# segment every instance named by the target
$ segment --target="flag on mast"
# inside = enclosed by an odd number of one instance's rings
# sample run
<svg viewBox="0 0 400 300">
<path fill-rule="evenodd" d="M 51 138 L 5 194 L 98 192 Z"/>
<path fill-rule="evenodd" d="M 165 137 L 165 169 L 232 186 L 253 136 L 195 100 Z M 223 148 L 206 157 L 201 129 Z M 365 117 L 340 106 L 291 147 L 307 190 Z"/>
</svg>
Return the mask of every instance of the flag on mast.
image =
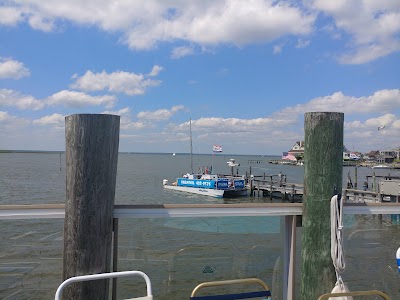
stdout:
<svg viewBox="0 0 400 300">
<path fill-rule="evenodd" d="M 213 152 L 222 152 L 222 146 L 218 145 L 213 145 Z"/>
</svg>

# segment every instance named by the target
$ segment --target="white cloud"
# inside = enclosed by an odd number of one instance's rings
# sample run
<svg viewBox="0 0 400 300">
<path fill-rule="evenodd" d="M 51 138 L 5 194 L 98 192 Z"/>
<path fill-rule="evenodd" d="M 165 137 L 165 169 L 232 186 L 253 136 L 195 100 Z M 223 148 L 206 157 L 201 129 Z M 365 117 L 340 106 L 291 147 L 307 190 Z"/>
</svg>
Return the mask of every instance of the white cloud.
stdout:
<svg viewBox="0 0 400 300">
<path fill-rule="evenodd" d="M 151 71 L 148 75 L 149 77 L 153 77 L 158 75 L 164 68 L 158 65 L 154 65 Z"/>
<path fill-rule="evenodd" d="M 339 56 L 339 62 L 347 64 L 362 64 L 398 51 L 400 50 L 400 42 L 398 37 L 400 33 L 400 2 L 396 0 L 389 0 L 381 1 L 377 0 L 361 1 L 343 1 L 345 0 L 335 1 L 316 0 L 308 2 L 313 8 L 324 13 L 332 18 L 337 29 L 345 32 L 350 35 L 349 50 Z"/>
<path fill-rule="evenodd" d="M 0 89 L 0 106 L 15 107 L 22 110 L 37 110 L 41 109 L 45 106 L 44 102 L 36 99 L 32 96 L 28 95 L 23 95 L 16 91 L 7 89 Z"/>
<path fill-rule="evenodd" d="M 39 150 L 60 150 L 65 149 L 64 142 L 64 123 L 55 125 L 57 124 L 50 122 L 49 124 L 45 124 L 45 118 L 51 119 L 51 116 L 42 118 L 42 124 L 37 120 L 31 121 L 31 120 L 11 115 L 4 111 L 0 111 L 0 149 L 16 149 Z M 42 125 L 44 126 L 32 126 L 32 124 Z"/>
<path fill-rule="evenodd" d="M 113 96 L 106 95 L 104 96 L 93 96 L 80 92 L 67 90 L 63 90 L 59 92 L 52 95 L 45 100 L 50 105 L 63 105 L 69 107 L 75 107 L 96 106 L 100 106 L 104 105 L 105 107 L 109 108 L 113 107 L 117 99 Z"/>
<path fill-rule="evenodd" d="M 15 119 L 15 117 L 8 114 L 8 112 L 2 111 L 0 111 L 0 122 L 7 122 L 7 121 Z"/>
<path fill-rule="evenodd" d="M 29 69 L 25 67 L 23 63 L 15 60 L 3 58 L 0 58 L 0 79 L 4 79 L 8 78 L 15 79 L 19 79 L 23 77 L 26 77 L 30 75 L 30 73 Z"/>
<path fill-rule="evenodd" d="M 315 16 L 309 14 L 309 12 L 289 3 L 255 0 L 245 2 L 232 0 L 218 1 L 157 1 L 151 0 L 144 2 L 139 0 L 103 1 L 88 1 L 72 0 L 65 2 L 61 5 L 54 5 L 53 1 L 47 0 L 26 0 L 22 4 L 16 1 L 7 1 L 7 8 L 23 15 L 24 19 L 35 29 L 46 31 L 53 30 L 56 26 L 57 21 L 69 21 L 79 25 L 96 26 L 106 31 L 123 33 L 122 42 L 127 44 L 131 49 L 152 49 L 160 42 L 169 42 L 179 40 L 187 41 L 200 45 L 208 45 L 229 44 L 240 46 L 253 43 L 268 42 L 280 37 L 288 35 L 302 36 L 311 33 Z M 23 20 L 14 18 L 7 23 L 14 24 Z"/>
<path fill-rule="evenodd" d="M 29 120 L 12 115 L 5 111 L 0 111 L 0 137 L 3 135 L 3 138 L 0 138 L 0 143 L 1 145 L 1 142 L 6 143 L 8 139 L 13 137 L 16 136 L 20 136 L 21 134 L 20 129 L 30 124 Z M 6 148 L 2 147 L 4 148 L 2 149 L 8 149 Z"/>
<path fill-rule="evenodd" d="M 365 125 L 369 127 L 371 127 L 377 129 L 377 127 L 384 126 L 389 128 L 398 118 L 395 115 L 391 114 L 385 114 L 385 115 L 375 118 L 371 118 L 365 121 Z"/>
<path fill-rule="evenodd" d="M 30 26 L 34 29 L 40 30 L 45 32 L 49 32 L 53 31 L 54 27 L 54 24 L 52 20 L 42 17 L 44 16 L 37 15 L 33 15 L 29 17 L 29 22 Z"/>
<path fill-rule="evenodd" d="M 400 110 L 400 99 L 399 90 L 382 90 L 374 92 L 371 96 L 356 97 L 344 95 L 341 91 L 328 96 L 324 96 L 312 99 L 306 103 L 291 107 L 287 107 L 267 117 L 252 119 L 224 118 L 211 117 L 192 120 L 192 130 L 196 140 L 211 144 L 216 142 L 230 145 L 242 143 L 241 147 L 246 143 L 254 143 L 259 140 L 259 136 L 269 136 L 271 140 L 275 141 L 273 145 L 266 141 L 261 142 L 265 148 L 267 144 L 270 149 L 277 149 L 287 147 L 296 140 L 304 139 L 303 125 L 304 113 L 314 111 L 339 111 L 345 113 L 344 143 L 348 145 L 357 145 L 357 151 L 369 151 L 377 148 L 398 146 L 398 137 L 400 133 L 400 118 L 392 112 Z M 169 127 L 163 132 L 165 140 L 168 135 L 171 140 L 176 139 L 176 134 L 181 133 L 187 138 L 187 133 L 189 126 L 189 121 L 178 125 Z M 386 125 L 384 130 L 377 130 L 378 126 Z"/>
<path fill-rule="evenodd" d="M 384 90 L 376 91 L 373 95 L 365 97 L 360 97 L 346 96 L 341 92 L 337 92 L 331 95 L 315 98 L 306 103 L 286 108 L 279 112 L 279 114 L 298 114 L 313 111 L 332 111 L 343 112 L 347 114 L 363 114 L 380 112 L 381 113 L 387 113 L 400 108 L 400 89 L 394 89 L 392 90 Z"/>
<path fill-rule="evenodd" d="M 182 41 L 192 45 L 197 45 L 201 48 L 223 45 L 234 45 L 240 47 L 250 44 L 267 43 L 289 36 L 298 37 L 297 47 L 305 47 L 308 43 L 307 37 L 315 31 L 317 13 L 326 16 L 321 23 L 322 28 L 329 28 L 334 39 L 348 37 L 347 49 L 338 53 L 339 62 L 349 64 L 359 64 L 368 62 L 400 50 L 400 42 L 398 37 L 400 32 L 400 0 L 343 1 L 310 0 L 302 3 L 287 1 L 266 1 L 260 0 L 240 1 L 232 0 L 210 1 L 182 1 L 178 0 L 166 1 L 149 0 L 144 2 L 139 0 L 101 1 L 89 1 L 71 0 L 56 6 L 51 0 L 27 0 L 22 2 L 9 0 L 0 9 L 0 24 L 13 26 L 25 20 L 32 28 L 44 31 L 51 31 L 57 29 L 57 25 L 66 21 L 83 26 L 97 27 L 105 31 L 122 33 L 121 42 L 127 44 L 131 49 L 142 50 L 154 49 L 160 43 Z M 192 53 L 189 46 L 173 49 L 172 58 L 178 58 Z"/>
<path fill-rule="evenodd" d="M 126 72 L 121 71 L 110 73 L 104 71 L 100 73 L 93 73 L 92 71 L 88 71 L 81 77 L 74 75 L 75 82 L 70 87 L 86 91 L 96 91 L 107 90 L 116 93 L 124 93 L 128 95 L 142 95 L 150 87 L 157 86 L 162 82 L 158 80 L 148 79 L 145 75 Z M 159 66 L 154 66 L 149 76 L 156 76 L 163 68 Z"/>
<path fill-rule="evenodd" d="M 225 118 L 210 117 L 206 118 L 202 117 L 202 118 L 196 120 L 192 120 L 192 130 L 198 132 L 205 132 L 214 134 L 230 134 L 235 133 L 254 132 L 252 133 L 268 130 L 274 128 L 283 128 L 283 126 L 288 126 L 293 124 L 293 119 L 279 118 L 279 115 L 270 117 L 251 119 Z M 189 122 L 185 122 L 175 127 L 179 131 L 186 132 L 189 127 Z"/>
<path fill-rule="evenodd" d="M 161 109 L 154 111 L 144 111 L 137 114 L 137 118 L 143 120 L 154 120 L 156 121 L 167 120 L 170 118 L 179 111 L 184 109 L 184 106 L 180 105 L 178 106 L 173 106 L 170 110 L 166 109 Z"/>
<path fill-rule="evenodd" d="M 181 46 L 183 47 L 177 47 L 172 50 L 171 57 L 173 59 L 178 59 L 187 56 L 191 55 L 194 53 L 194 49 L 191 47 Z"/>
<path fill-rule="evenodd" d="M 19 22 L 23 20 L 22 12 L 19 8 L 15 7 L 8 7 L 2 6 L 4 7 L 0 7 L 0 25 L 3 25 L 14 26 Z"/>
<path fill-rule="evenodd" d="M 126 107 L 119 110 L 115 111 L 104 111 L 103 114 L 107 114 L 123 116 L 129 116 L 130 114 L 130 108 L 128 107 Z"/>
<path fill-rule="evenodd" d="M 127 129 L 132 128 L 132 121 L 131 117 L 130 108 L 128 107 L 126 107 L 116 111 L 105 111 L 102 113 L 107 114 L 116 115 L 120 116 L 120 129 Z"/>
<path fill-rule="evenodd" d="M 32 121 L 33 124 L 42 125 L 53 125 L 57 127 L 64 127 L 65 125 L 65 116 L 62 115 L 57 113 L 54 113 L 54 114 L 37 119 Z"/>
</svg>

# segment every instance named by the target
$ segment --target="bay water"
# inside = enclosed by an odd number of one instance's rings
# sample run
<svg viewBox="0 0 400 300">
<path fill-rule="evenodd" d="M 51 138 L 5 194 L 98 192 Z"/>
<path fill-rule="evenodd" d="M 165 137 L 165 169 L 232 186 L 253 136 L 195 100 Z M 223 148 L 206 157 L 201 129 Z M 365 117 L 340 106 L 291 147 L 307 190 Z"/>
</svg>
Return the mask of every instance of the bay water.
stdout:
<svg viewBox="0 0 400 300">
<path fill-rule="evenodd" d="M 251 277 L 258 277 L 273 288 L 274 299 L 282 299 L 281 271 L 283 247 L 280 217 L 226 217 L 214 218 L 121 219 L 119 223 L 119 270 L 142 270 L 151 277 L 155 299 L 188 299 L 191 291 L 198 283 L 211 280 Z M 63 219 L 37 219 L 33 220 L 0 220 L 1 239 L 0 250 L 0 299 L 51 299 L 61 281 L 63 236 Z M 400 276 L 397 271 L 395 253 L 400 244 L 400 225 L 394 224 L 390 216 L 372 216 L 358 215 L 345 217 L 345 242 L 346 268 L 343 278 L 351 290 L 379 289 L 386 292 L 394 299 L 400 299 Z M 178 177 L 190 171 L 190 156 L 186 154 L 163 154 L 119 153 L 115 204 L 203 203 L 253 203 L 278 202 L 282 200 L 265 197 L 251 196 L 232 199 L 218 199 L 166 190 L 162 186 L 163 178 L 173 182 Z M 56 153 L 0 153 L 0 205 L 15 204 L 36 204 L 65 203 L 65 155 Z M 228 174 L 232 172 L 226 162 L 232 157 L 241 165 L 233 172 L 241 174 L 250 173 L 261 176 L 276 175 L 280 172 L 287 176 L 287 182 L 303 184 L 304 166 L 276 165 L 267 162 L 279 157 L 219 154 L 215 155 L 193 155 L 194 172 L 201 166 L 213 166 L 213 173 Z M 145 289 L 138 279 L 126 279 L 118 281 L 118 297 L 136 297 L 144 295 Z M 296 299 L 300 296 L 301 227 L 297 230 Z M 361 187 L 366 175 L 372 175 L 372 169 L 359 167 L 358 172 L 358 186 Z M 354 178 L 354 167 L 344 167 L 343 178 L 345 184 L 349 173 Z M 375 170 L 376 175 L 398 175 L 398 171 L 388 170 Z"/>
</svg>

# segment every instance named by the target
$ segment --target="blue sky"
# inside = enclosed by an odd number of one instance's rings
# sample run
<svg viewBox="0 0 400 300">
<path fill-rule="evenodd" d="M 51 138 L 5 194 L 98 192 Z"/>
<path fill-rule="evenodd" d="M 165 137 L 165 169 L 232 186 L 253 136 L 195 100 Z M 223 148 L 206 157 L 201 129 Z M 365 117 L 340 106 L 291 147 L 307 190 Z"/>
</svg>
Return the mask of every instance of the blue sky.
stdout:
<svg viewBox="0 0 400 300">
<path fill-rule="evenodd" d="M 0 149 L 65 150 L 64 116 L 80 113 L 108 113 L 121 115 L 120 151 L 141 152 L 189 152 L 189 117 L 192 121 L 194 152 L 211 153 L 213 144 L 222 145 L 224 153 L 239 154 L 279 154 L 290 149 L 295 142 L 304 139 L 304 113 L 314 111 L 337 111 L 345 114 L 344 143 L 348 149 L 362 152 L 400 147 L 400 4 L 399 0 L 329 1 L 318 0 L 296 1 L 229 0 L 167 1 L 88 1 L 80 0 L 62 1 L 36 0 L 16 1 L 0 1 Z"/>
</svg>

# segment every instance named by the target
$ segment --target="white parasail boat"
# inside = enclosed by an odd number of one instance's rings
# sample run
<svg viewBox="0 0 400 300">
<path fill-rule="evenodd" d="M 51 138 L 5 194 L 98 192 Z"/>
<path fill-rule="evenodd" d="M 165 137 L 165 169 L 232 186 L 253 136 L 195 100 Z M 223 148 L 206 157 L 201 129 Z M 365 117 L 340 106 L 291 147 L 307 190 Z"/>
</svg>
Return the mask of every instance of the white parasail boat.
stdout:
<svg viewBox="0 0 400 300">
<path fill-rule="evenodd" d="M 189 173 L 180 178 L 177 178 L 176 182 L 169 184 L 168 180 L 166 179 L 163 180 L 163 186 L 167 189 L 203 195 L 219 198 L 245 196 L 247 195 L 247 189 L 245 185 L 245 181 L 244 177 L 219 177 L 215 174 L 189 174 Z"/>
<path fill-rule="evenodd" d="M 233 167 L 238 165 L 233 158 L 227 163 L 232 169 L 232 176 L 225 176 L 221 177 L 215 174 L 211 174 L 212 172 L 207 168 L 203 171 L 199 173 L 193 173 L 192 149 L 191 119 L 190 122 L 190 138 L 191 172 L 184 175 L 171 184 L 170 185 L 167 179 L 163 179 L 163 186 L 167 189 L 203 195 L 219 198 L 228 197 L 228 198 L 242 196 L 247 196 L 247 189 L 245 185 L 245 180 L 244 176 L 233 176 Z"/>
</svg>

